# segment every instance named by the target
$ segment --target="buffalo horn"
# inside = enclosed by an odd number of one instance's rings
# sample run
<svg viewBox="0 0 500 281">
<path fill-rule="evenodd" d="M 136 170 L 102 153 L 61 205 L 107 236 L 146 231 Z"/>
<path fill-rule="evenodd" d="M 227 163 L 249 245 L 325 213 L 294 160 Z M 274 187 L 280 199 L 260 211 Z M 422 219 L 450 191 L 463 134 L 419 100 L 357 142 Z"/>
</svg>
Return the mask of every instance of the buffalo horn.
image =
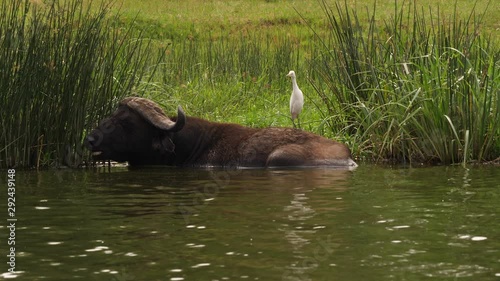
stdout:
<svg viewBox="0 0 500 281">
<path fill-rule="evenodd" d="M 149 100 L 143 98 L 135 97 L 130 97 L 122 100 L 121 105 L 125 105 L 134 110 L 156 127 L 163 130 L 169 131 L 176 132 L 182 129 L 185 123 L 186 118 L 181 106 L 178 106 L 178 113 L 177 120 L 178 121 L 174 122 L 164 114 L 163 110 L 159 108 L 157 104 Z"/>
</svg>

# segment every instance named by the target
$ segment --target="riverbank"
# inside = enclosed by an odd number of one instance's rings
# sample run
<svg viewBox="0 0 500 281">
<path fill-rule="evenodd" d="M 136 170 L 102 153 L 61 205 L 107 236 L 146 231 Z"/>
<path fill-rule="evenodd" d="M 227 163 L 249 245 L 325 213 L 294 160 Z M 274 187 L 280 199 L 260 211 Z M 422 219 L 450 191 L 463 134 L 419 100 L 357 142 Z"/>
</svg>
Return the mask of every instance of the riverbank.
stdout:
<svg viewBox="0 0 500 281">
<path fill-rule="evenodd" d="M 423 162 L 443 164 L 493 160 L 500 155 L 500 75 L 497 70 L 500 62 L 498 5 L 479 0 L 475 6 L 467 1 L 457 1 L 454 5 L 432 2 L 400 6 L 396 3 L 365 4 L 312 2 L 264 1 L 159 1 L 135 2 L 123 0 L 110 8 L 92 4 L 101 14 L 88 18 L 88 30 L 100 30 L 94 33 L 82 32 L 81 25 L 63 23 L 60 18 L 53 18 L 67 33 L 47 31 L 47 39 L 34 32 L 22 33 L 26 48 L 15 54 L 4 48 L 2 57 L 12 58 L 0 65 L 6 75 L 1 80 L 5 89 L 0 98 L 8 110 L 2 111 L 1 167 L 17 166 L 36 167 L 76 164 L 89 155 L 81 146 L 83 136 L 111 111 L 123 96 L 135 94 L 150 98 L 162 104 L 169 113 L 174 114 L 177 105 L 182 105 L 187 114 L 202 117 L 213 121 L 232 122 L 254 127 L 291 126 L 288 106 L 291 84 L 286 75 L 291 68 L 296 71 L 299 85 L 305 95 L 305 105 L 301 117 L 302 128 L 347 143 L 356 158 L 365 161 Z M 89 38 L 98 38 L 99 48 L 80 49 Z M 50 10 L 46 4 L 33 1 L 29 12 Z M 29 55 L 34 46 L 40 51 L 48 56 Z M 4 31 L 12 21 L 4 20 L 0 26 Z M 59 50 L 72 50 L 57 58 Z M 68 79 L 69 72 L 82 74 Z M 32 41 L 34 33 L 43 40 Z M 66 11 L 80 6 L 67 5 Z M 33 27 L 28 16 L 27 28 Z M 56 17 L 57 13 L 45 15 Z"/>
</svg>

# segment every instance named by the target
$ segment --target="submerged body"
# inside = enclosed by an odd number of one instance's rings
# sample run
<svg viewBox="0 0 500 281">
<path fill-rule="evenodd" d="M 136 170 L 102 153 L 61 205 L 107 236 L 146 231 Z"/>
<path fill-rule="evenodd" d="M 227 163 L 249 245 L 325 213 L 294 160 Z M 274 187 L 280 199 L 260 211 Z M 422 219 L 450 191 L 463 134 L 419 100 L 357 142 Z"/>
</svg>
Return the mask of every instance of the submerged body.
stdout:
<svg viewBox="0 0 500 281">
<path fill-rule="evenodd" d="M 120 162 L 128 161 L 130 165 L 157 165 L 190 166 L 198 167 L 207 166 L 258 167 L 289 166 L 335 166 L 356 167 L 356 163 L 352 160 L 350 151 L 345 145 L 305 131 L 289 128 L 266 128 L 262 129 L 245 127 L 237 124 L 217 123 L 194 117 L 187 117 L 179 106 L 177 117 L 169 118 L 163 112 L 154 102 L 146 99 L 133 97 L 125 99 L 121 102 L 117 111 L 86 137 L 85 143 L 92 152 L 95 160 L 112 160 Z"/>
</svg>

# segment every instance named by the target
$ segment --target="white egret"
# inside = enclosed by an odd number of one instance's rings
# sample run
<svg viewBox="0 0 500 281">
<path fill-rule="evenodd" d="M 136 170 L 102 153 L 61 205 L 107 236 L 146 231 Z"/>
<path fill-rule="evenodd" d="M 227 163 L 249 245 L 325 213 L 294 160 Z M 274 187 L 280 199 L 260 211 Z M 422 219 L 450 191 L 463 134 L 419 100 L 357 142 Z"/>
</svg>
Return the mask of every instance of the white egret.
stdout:
<svg viewBox="0 0 500 281">
<path fill-rule="evenodd" d="M 291 77 L 292 83 L 292 92 L 290 100 L 290 109 L 291 117 L 294 127 L 296 127 L 294 121 L 297 117 L 299 129 L 300 127 L 300 121 L 298 117 L 303 108 L 304 100 L 303 94 L 302 92 L 297 85 L 295 72 L 292 69 L 286 76 Z"/>
</svg>

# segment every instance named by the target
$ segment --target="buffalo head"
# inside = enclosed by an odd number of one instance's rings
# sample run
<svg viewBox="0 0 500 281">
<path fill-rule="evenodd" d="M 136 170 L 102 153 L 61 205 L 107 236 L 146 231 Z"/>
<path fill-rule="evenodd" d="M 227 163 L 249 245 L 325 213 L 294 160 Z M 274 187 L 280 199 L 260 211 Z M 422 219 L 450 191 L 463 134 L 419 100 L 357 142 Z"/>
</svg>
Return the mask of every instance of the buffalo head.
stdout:
<svg viewBox="0 0 500 281">
<path fill-rule="evenodd" d="M 163 112 L 154 102 L 143 98 L 136 97 L 124 98 L 120 103 L 117 110 L 108 118 L 104 119 L 96 129 L 95 129 L 85 138 L 84 143 L 91 152 L 94 160 L 112 160 L 120 162 L 128 161 L 131 164 L 167 164 L 169 155 L 173 153 L 175 146 L 171 139 L 172 134 L 180 130 L 184 127 L 186 118 L 181 106 L 178 107 L 178 114 L 177 118 L 169 118 Z M 144 159 L 148 160 L 144 163 Z"/>
</svg>

